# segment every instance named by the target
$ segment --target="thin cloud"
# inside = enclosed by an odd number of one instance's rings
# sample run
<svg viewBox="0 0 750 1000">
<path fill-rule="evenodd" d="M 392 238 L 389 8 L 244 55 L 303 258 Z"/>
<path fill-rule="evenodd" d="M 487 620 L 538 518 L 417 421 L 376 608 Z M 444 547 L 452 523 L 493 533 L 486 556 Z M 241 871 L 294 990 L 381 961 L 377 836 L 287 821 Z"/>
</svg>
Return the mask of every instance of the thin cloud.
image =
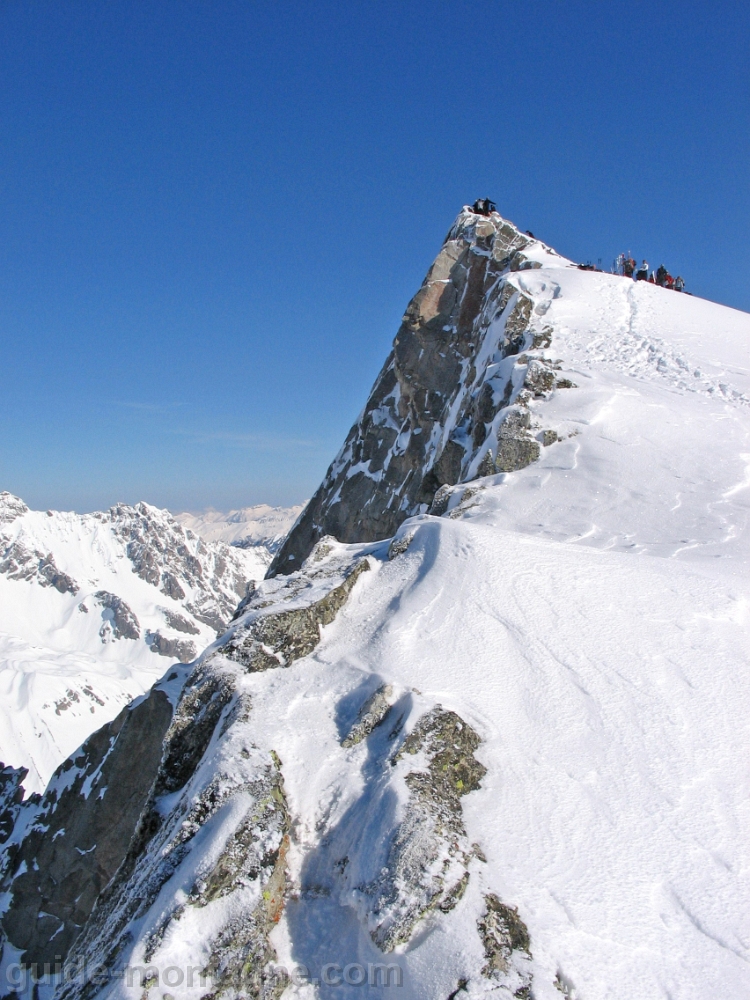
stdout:
<svg viewBox="0 0 750 1000">
<path fill-rule="evenodd" d="M 189 439 L 192 443 L 199 444 L 221 443 L 231 447 L 262 450 L 284 450 L 296 448 L 311 449 L 318 449 L 325 446 L 322 441 L 262 433 L 244 433 L 213 431 L 196 431 L 184 429 L 173 429 L 168 432 Z"/>
</svg>

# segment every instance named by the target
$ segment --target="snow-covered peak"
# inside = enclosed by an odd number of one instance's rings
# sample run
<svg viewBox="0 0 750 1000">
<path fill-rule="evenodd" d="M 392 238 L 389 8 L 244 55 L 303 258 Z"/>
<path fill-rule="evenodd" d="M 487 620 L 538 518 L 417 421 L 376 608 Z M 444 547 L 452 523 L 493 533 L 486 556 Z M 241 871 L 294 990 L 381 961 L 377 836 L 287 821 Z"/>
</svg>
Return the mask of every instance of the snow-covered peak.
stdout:
<svg viewBox="0 0 750 1000">
<path fill-rule="evenodd" d="M 18 498 L 6 493 L 0 495 L 0 684 L 4 695 L 0 709 L 0 759 L 10 766 L 29 768 L 26 790 L 39 790 L 61 760 L 132 698 L 143 692 L 162 674 L 170 661 L 190 661 L 226 626 L 250 581 L 262 577 L 270 555 L 260 560 L 253 551 L 205 540 L 176 521 L 169 512 L 144 503 L 115 505 L 106 511 L 83 515 L 69 512 L 31 510 Z"/>
<path fill-rule="evenodd" d="M 628 412 L 632 427 L 645 414 L 650 422 L 663 421 L 662 434 L 673 434 L 659 461 L 683 484 L 691 478 L 733 491 L 745 478 L 742 420 L 735 411 L 750 400 L 744 356 L 747 350 L 748 322 L 745 314 L 653 285 L 599 272 L 585 271 L 493 213 L 488 217 L 462 210 L 421 287 L 407 309 L 392 350 L 364 408 L 320 486 L 275 557 L 270 573 L 290 572 L 301 564 L 321 536 L 328 534 L 348 543 L 389 537 L 409 516 L 444 510 L 450 489 L 478 478 L 534 467 L 520 482 L 536 481 L 559 461 L 570 461 L 586 444 L 567 441 L 601 418 L 588 390 L 595 386 L 608 399 L 617 380 L 627 377 L 731 408 L 701 422 L 673 416 L 694 403 L 672 399 L 665 413 L 643 408 L 628 391 L 617 395 L 616 412 Z M 569 523 L 571 535 L 598 539 L 602 533 L 632 538 L 644 534 L 649 503 L 628 503 L 626 514 L 612 508 L 608 530 L 600 524 L 601 510 L 573 513 L 565 483 L 544 491 L 553 507 L 565 506 L 565 513 L 544 528 L 557 537 Z M 674 511 L 666 520 L 674 526 L 673 550 L 691 548 L 699 521 L 712 522 L 719 538 L 726 511 L 710 501 L 711 485 L 688 496 L 674 485 Z M 602 483 L 602 467 L 572 481 L 590 488 L 597 481 L 597 496 L 616 504 L 624 467 L 619 458 Z M 682 442 L 691 424 L 701 456 L 700 469 Z M 647 497 L 654 479 L 644 466 L 640 492 Z M 664 531 L 654 532 L 648 545 L 665 544 Z M 728 454 L 721 444 L 727 436 L 733 439 Z M 653 427 L 643 430 L 644 440 L 653 435 Z M 600 439 L 589 429 L 587 443 Z M 537 499 L 525 497 L 523 511 Z M 632 517 L 633 531 L 623 526 Z"/>
<path fill-rule="evenodd" d="M 391 352 L 358 419 L 319 488 L 276 555 L 270 573 L 288 573 L 299 567 L 319 539 L 328 533 L 344 541 L 369 540 L 391 536 L 406 517 L 427 509 L 441 486 L 473 478 L 486 455 L 488 432 L 517 395 L 520 387 L 513 382 L 515 359 L 523 350 L 543 350 L 550 342 L 550 333 L 542 318 L 557 285 L 552 278 L 534 280 L 540 292 L 536 303 L 526 289 L 531 273 L 559 274 L 577 267 L 540 241 L 522 232 L 495 212 L 484 217 L 465 206 L 450 229 L 443 246 L 406 311 Z"/>
<path fill-rule="evenodd" d="M 14 520 L 15 518 L 28 512 L 28 507 L 21 499 L 6 491 L 0 492 L 0 523 L 8 523 Z"/>
<path fill-rule="evenodd" d="M 208 541 L 222 541 L 237 547 L 258 549 L 259 559 L 264 557 L 263 550 L 274 553 L 304 508 L 304 503 L 287 508 L 260 504 L 224 513 L 213 509 L 197 513 L 179 513 L 174 515 L 176 521 Z"/>
<path fill-rule="evenodd" d="M 182 672 L 90 740 L 86 753 L 63 764 L 43 802 L 25 804 L 11 842 L 0 904 L 6 941 L 0 977 L 21 959 L 42 964 L 72 941 L 72 964 L 111 971 L 110 981 L 66 984 L 64 1000 L 128 999 L 128 973 L 143 970 L 143 996 L 160 997 L 189 966 L 208 978 L 179 986 L 180 996 L 348 998 L 387 994 L 382 973 L 393 972 L 402 1000 L 521 998 L 586 1000 L 632 995 L 644 1000 L 745 995 L 750 952 L 747 933 L 748 811 L 750 540 L 750 316 L 651 285 L 580 270 L 502 220 L 464 210 L 411 305 L 363 413 L 277 558 L 283 569 L 248 592 L 228 630 L 193 664 L 169 723 Z M 62 558 L 44 570 L 37 592 L 70 601 L 50 581 L 55 570 L 80 580 Z M 127 816 L 109 775 L 126 773 Z M 108 627 L 130 628 L 112 601 Z M 6 798 L 15 804 L 16 772 L 6 772 Z"/>
</svg>

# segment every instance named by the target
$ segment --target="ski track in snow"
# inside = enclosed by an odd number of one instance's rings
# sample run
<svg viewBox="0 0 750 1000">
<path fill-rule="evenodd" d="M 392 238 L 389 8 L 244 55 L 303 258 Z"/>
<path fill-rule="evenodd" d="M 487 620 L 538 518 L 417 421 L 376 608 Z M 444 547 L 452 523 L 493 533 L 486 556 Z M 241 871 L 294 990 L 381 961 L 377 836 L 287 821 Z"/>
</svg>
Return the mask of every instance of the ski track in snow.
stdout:
<svg viewBox="0 0 750 1000">
<path fill-rule="evenodd" d="M 607 289 L 609 302 L 598 312 L 600 327 L 607 332 L 576 341 L 574 333 L 569 340 L 570 346 L 577 348 L 591 365 L 604 366 L 636 378 L 659 381 L 681 392 L 696 392 L 742 406 L 750 406 L 750 395 L 736 388 L 731 381 L 731 371 L 714 374 L 705 368 L 720 367 L 716 362 L 700 363 L 690 357 L 689 351 L 677 349 L 658 335 L 659 324 L 655 323 L 653 310 L 644 307 L 644 294 L 680 294 L 661 289 L 644 288 L 644 284 L 615 279 L 616 284 Z"/>
</svg>

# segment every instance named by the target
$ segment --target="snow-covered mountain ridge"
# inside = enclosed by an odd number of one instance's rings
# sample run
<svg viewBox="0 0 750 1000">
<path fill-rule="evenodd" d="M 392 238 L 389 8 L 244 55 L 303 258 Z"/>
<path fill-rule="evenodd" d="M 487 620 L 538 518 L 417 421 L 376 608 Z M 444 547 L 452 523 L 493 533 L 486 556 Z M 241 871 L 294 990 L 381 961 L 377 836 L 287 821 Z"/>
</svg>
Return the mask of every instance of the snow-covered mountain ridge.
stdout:
<svg viewBox="0 0 750 1000">
<path fill-rule="evenodd" d="M 746 750 L 750 736 L 748 525 L 750 499 L 750 316 L 673 292 L 579 269 L 496 216 L 486 219 L 464 210 L 412 305 L 363 414 L 277 558 L 274 574 L 247 594 L 230 626 L 183 675 L 175 671 L 59 769 L 42 800 L 18 806 L 8 777 L 4 877 L 2 977 L 23 961 L 43 963 L 64 952 L 72 965 L 108 969 L 102 983 L 72 973 L 57 989 L 59 998 L 129 997 L 135 968 L 144 997 L 358 997 L 365 980 L 372 995 L 426 1000 L 471 998 L 688 1000 L 747 995 L 750 789 Z M 129 815 L 113 825 L 123 795 Z"/>
<path fill-rule="evenodd" d="M 304 508 L 305 503 L 286 508 L 260 504 L 223 513 L 212 509 L 199 513 L 182 512 L 174 515 L 176 521 L 208 541 L 221 541 L 238 547 L 255 549 L 257 558 L 267 567 L 288 532 Z"/>
<path fill-rule="evenodd" d="M 627 376 L 705 398 L 739 404 L 744 413 L 750 397 L 742 355 L 746 348 L 746 315 L 644 283 L 581 270 L 539 241 L 523 235 L 496 214 L 488 219 L 466 211 L 459 216 L 421 288 L 408 307 L 392 350 L 361 414 L 319 488 L 274 559 L 271 572 L 287 572 L 299 565 L 322 535 L 331 534 L 345 542 L 390 536 L 406 517 L 429 510 L 438 489 L 494 472 L 514 472 L 542 458 L 542 468 L 554 468 L 563 450 L 557 444 L 586 424 L 588 396 L 574 391 L 568 401 L 562 389 L 582 388 L 577 379 L 592 379 L 587 367 L 593 362 L 609 382 Z M 743 460 L 731 449 L 740 482 L 745 474 Z M 681 450 L 675 439 L 668 460 L 678 464 Z M 547 519 L 558 536 L 562 528 L 553 517 Z M 692 419 L 702 410 L 689 401 Z M 676 410 L 686 408 L 670 398 Z M 692 469 L 694 456 L 684 456 Z"/>
<path fill-rule="evenodd" d="M 165 659 L 189 661 L 226 626 L 250 579 L 262 577 L 268 560 L 255 560 L 252 553 L 204 540 L 176 522 L 169 513 L 143 503 L 134 507 L 120 504 L 104 512 L 88 514 L 31 511 L 18 497 L 0 493 L 0 682 L 3 694 L 0 716 L 0 758 L 7 764 L 29 768 L 26 790 L 42 790 L 56 767 L 91 733 L 164 674 Z"/>
</svg>

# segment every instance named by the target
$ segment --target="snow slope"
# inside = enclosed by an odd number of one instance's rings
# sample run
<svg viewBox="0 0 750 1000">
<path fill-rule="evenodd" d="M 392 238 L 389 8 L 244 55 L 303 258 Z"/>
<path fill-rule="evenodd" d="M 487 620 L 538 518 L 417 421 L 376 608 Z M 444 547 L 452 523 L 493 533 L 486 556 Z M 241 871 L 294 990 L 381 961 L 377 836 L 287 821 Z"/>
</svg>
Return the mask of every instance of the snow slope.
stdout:
<svg viewBox="0 0 750 1000">
<path fill-rule="evenodd" d="M 115 716 L 125 704 L 148 689 L 164 673 L 170 662 L 193 658 L 225 625 L 245 591 L 246 582 L 264 571 L 250 553 L 218 543 L 207 543 L 176 523 L 168 513 L 141 503 L 136 507 L 118 506 L 97 514 L 31 511 L 18 499 L 5 492 L 0 495 L 0 757 L 5 764 L 30 769 L 24 784 L 28 791 L 42 791 L 55 768 L 95 730 Z"/>
<path fill-rule="evenodd" d="M 399 538 L 414 536 L 405 553 L 368 574 L 309 662 L 296 662 L 285 675 L 251 677 L 256 729 L 281 756 L 290 805 L 300 824 L 295 873 L 324 869 L 333 893 L 294 902 L 277 937 L 281 962 L 301 961 L 314 970 L 342 953 L 366 965 L 376 954 L 357 916 L 356 892 L 330 876 L 334 860 L 351 852 L 353 838 L 370 879 L 382 860 L 378 827 L 367 810 L 367 782 L 378 748 L 339 749 L 337 725 L 343 700 L 358 687 L 384 683 L 455 711 L 483 737 L 478 756 L 489 772 L 465 800 L 467 839 L 480 845 L 488 863 L 475 865 L 466 895 L 450 917 L 432 918 L 398 958 L 405 971 L 403 997 L 446 997 L 467 978 L 466 996 L 485 996 L 493 987 L 476 974 L 484 959 L 477 929 L 488 890 L 518 909 L 530 931 L 535 998 L 552 1000 L 563 991 L 582 1000 L 750 997 L 750 669 L 750 532 L 750 315 L 619 277 L 545 267 L 513 278 L 544 308 L 544 321 L 555 329 L 548 357 L 562 360 L 561 372 L 579 386 L 529 403 L 533 413 L 562 438 L 525 469 L 455 486 L 444 516 L 419 515 L 401 526 Z M 332 996 L 359 995 L 344 986 L 327 991 Z"/>
<path fill-rule="evenodd" d="M 181 985 L 174 996 L 353 998 L 363 995 L 356 971 L 387 961 L 401 968 L 401 987 L 370 986 L 369 995 L 417 1000 L 478 997 L 595 1000 L 706 1000 L 750 997 L 750 683 L 748 629 L 750 622 L 750 315 L 611 275 L 585 272 L 533 245 L 523 251 L 538 267 L 506 272 L 498 279 L 532 301 L 521 349 L 501 351 L 508 316 L 499 314 L 482 329 L 471 383 L 501 370 L 512 389 L 467 460 L 462 482 L 442 486 L 433 502 L 402 522 L 393 540 L 345 545 L 323 537 L 298 571 L 259 583 L 231 628 L 204 653 L 184 691 L 170 740 L 206 725 L 206 705 L 220 705 L 193 769 L 171 785 L 162 763 L 157 830 L 94 913 L 74 949 L 75 958 L 156 969 L 142 995 L 162 996 L 165 969 L 209 968 L 220 985 Z M 496 472 L 505 421 L 528 414 L 520 441 L 538 441 L 537 458 L 511 472 Z M 124 998 L 134 995 L 121 977 L 101 988 L 69 986 L 62 996 Z M 308 975 L 278 988 L 269 984 L 272 970 L 304 966 Z M 1 978 L 24 945 L 11 941 L 4 953 Z M 327 604 L 347 579 L 349 594 L 333 614 Z M 233 976 L 252 971 L 265 985 L 243 988 Z"/>
</svg>

